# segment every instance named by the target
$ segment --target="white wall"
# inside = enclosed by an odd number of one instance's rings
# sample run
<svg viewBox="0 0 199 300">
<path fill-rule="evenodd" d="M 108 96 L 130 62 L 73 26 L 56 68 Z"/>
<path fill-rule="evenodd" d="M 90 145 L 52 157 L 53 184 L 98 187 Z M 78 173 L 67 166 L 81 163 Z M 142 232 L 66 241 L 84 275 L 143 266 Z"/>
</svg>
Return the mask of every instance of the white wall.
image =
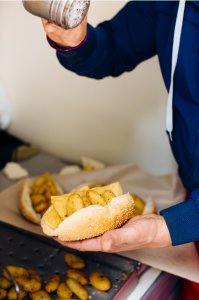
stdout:
<svg viewBox="0 0 199 300">
<path fill-rule="evenodd" d="M 54 51 L 48 45 L 39 19 L 27 13 L 20 2 L 0 1 L 0 80 L 3 84 L 11 103 L 13 113 L 10 131 L 20 137 L 64 158 L 72 160 L 79 160 L 82 155 L 90 156 L 108 163 L 115 163 L 132 162 L 136 163 L 147 171 L 153 173 L 166 173 L 176 169 L 165 132 L 165 115 L 166 93 L 160 74 L 159 66 L 156 58 L 142 64 L 133 72 L 124 75 L 116 79 L 108 78 L 100 81 L 79 77 L 61 67 L 56 59 Z M 124 3 L 116 1 L 94 1 L 91 6 L 89 14 L 89 22 L 95 24 L 114 15 Z"/>
</svg>

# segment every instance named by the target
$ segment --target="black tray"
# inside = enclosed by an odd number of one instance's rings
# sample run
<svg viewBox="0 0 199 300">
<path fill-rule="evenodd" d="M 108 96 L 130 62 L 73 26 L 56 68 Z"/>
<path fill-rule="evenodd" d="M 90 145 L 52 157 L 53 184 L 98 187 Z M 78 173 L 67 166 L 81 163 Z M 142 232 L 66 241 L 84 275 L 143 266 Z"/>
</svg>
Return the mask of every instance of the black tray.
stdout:
<svg viewBox="0 0 199 300">
<path fill-rule="evenodd" d="M 0 221 L 0 261 L 5 265 L 11 265 L 22 266 L 33 269 L 39 272 L 43 279 L 44 284 L 50 276 L 54 274 L 59 274 L 64 281 L 67 267 L 64 261 L 64 253 L 72 253 L 76 254 L 84 259 L 86 263 L 86 267 L 83 272 L 88 275 L 94 271 L 98 271 L 102 272 L 108 276 L 112 283 L 112 288 L 107 292 L 101 292 L 88 285 L 87 288 L 92 300 L 113 299 L 126 299 L 126 287 L 130 285 L 131 290 L 132 290 L 137 281 L 137 272 L 140 268 L 140 263 L 122 256 L 97 252 L 79 252 L 62 246 L 51 239 L 33 234 L 4 223 Z M 52 299 L 57 299 L 56 294 L 52 295 Z"/>
</svg>

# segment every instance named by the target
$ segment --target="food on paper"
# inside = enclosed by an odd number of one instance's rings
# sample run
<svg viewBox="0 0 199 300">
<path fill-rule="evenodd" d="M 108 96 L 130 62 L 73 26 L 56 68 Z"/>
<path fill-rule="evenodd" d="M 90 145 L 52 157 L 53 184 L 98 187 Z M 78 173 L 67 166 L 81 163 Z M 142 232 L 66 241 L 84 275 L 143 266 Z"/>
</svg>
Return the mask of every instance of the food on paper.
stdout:
<svg viewBox="0 0 199 300">
<path fill-rule="evenodd" d="M 106 166 L 103 163 L 97 160 L 90 158 L 86 157 L 82 157 L 81 160 L 82 168 L 84 171 L 99 170 L 104 168 Z"/>
<path fill-rule="evenodd" d="M 34 180 L 29 178 L 24 181 L 21 192 L 19 200 L 19 207 L 22 214 L 26 219 L 36 224 L 40 224 L 41 217 L 51 204 L 51 196 L 58 195 L 62 194 L 62 190 L 49 173 L 46 173 L 38 177 Z"/>
<path fill-rule="evenodd" d="M 51 197 L 51 202 L 52 204 L 42 217 L 41 224 L 44 233 L 49 236 L 58 236 L 59 239 L 63 241 L 68 241 L 81 240 L 98 236 L 106 232 L 106 231 L 120 227 L 134 215 L 134 202 L 132 196 L 128 193 L 124 195 L 120 183 L 116 182 L 105 186 L 98 186 L 91 188 L 88 186 L 82 187 L 74 192 L 64 195 Z"/>
<path fill-rule="evenodd" d="M 72 166 L 66 166 L 61 169 L 60 174 L 61 175 L 68 175 L 77 173 L 81 171 L 81 168 L 79 166 L 75 165 L 70 165 Z"/>
<path fill-rule="evenodd" d="M 12 162 L 10 162 L 6 164 L 3 170 L 3 172 L 8 178 L 12 180 L 16 180 L 21 179 L 28 176 L 28 171 L 24 168 L 18 163 Z"/>
<path fill-rule="evenodd" d="M 135 215 L 148 214 L 152 213 L 156 213 L 157 211 L 156 205 L 154 201 L 152 200 L 144 201 L 142 198 L 135 194 L 132 194 L 132 196 L 134 200 L 135 204 L 134 209 L 135 207 Z"/>
</svg>

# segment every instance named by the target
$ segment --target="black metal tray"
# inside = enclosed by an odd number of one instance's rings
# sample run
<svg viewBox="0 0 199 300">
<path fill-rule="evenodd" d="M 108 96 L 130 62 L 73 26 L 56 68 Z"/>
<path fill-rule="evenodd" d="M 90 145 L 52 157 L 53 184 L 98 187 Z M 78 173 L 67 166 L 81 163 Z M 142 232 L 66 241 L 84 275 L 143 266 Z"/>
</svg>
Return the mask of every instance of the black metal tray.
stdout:
<svg viewBox="0 0 199 300">
<path fill-rule="evenodd" d="M 88 275 L 95 271 L 101 271 L 109 277 L 112 283 L 112 288 L 107 292 L 102 292 L 95 289 L 89 285 L 87 287 L 91 300 L 127 299 L 126 298 L 121 291 L 125 290 L 125 285 L 129 285 L 129 278 L 131 278 L 131 290 L 137 281 L 137 271 L 140 267 L 140 263 L 136 261 L 117 255 L 113 254 L 86 252 L 78 252 L 62 246 L 51 239 L 33 234 L 4 223 L 0 221 L 0 261 L 5 265 L 11 265 L 22 266 L 36 270 L 43 277 L 44 284 L 50 276 L 54 274 L 59 274 L 64 279 L 66 275 L 66 271 L 67 267 L 64 261 L 64 253 L 72 253 L 76 254 L 84 259 L 86 263 L 86 267 L 84 273 Z M 56 294 L 52 295 L 52 299 L 57 299 Z"/>
</svg>

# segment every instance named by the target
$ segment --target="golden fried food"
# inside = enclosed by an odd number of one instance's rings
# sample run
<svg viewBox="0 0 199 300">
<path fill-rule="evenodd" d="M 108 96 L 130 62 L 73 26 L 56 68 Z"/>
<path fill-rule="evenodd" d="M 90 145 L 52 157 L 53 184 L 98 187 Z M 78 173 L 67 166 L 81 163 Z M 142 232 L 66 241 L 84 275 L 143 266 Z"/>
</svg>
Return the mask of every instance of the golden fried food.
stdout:
<svg viewBox="0 0 199 300">
<path fill-rule="evenodd" d="M 42 285 L 41 282 L 42 281 L 39 281 L 33 278 L 30 278 L 26 276 L 20 276 L 22 277 L 17 277 L 16 279 L 17 283 L 21 286 L 23 290 L 27 292 L 31 292 L 32 293 L 40 290 Z"/>
<path fill-rule="evenodd" d="M 90 185 L 90 188 L 102 187 L 106 185 L 102 184 L 101 184 L 97 183 L 99 184 L 94 184 Z"/>
<path fill-rule="evenodd" d="M 16 278 L 22 276 L 28 276 L 28 272 L 25 268 L 16 266 L 9 265 L 11 266 L 7 266 L 8 271 L 9 271 L 14 278 Z M 9 277 L 6 271 L 4 269 L 2 272 L 3 277 L 7 278 L 9 281 Z"/>
<path fill-rule="evenodd" d="M 57 289 L 59 285 L 61 280 L 60 276 L 55 274 L 56 275 L 51 276 L 49 280 L 47 282 L 45 286 L 45 290 L 49 293 L 55 292 Z"/>
<path fill-rule="evenodd" d="M 0 299 L 5 299 L 7 295 L 7 291 L 4 289 L 0 288 Z"/>
<path fill-rule="evenodd" d="M 102 196 L 106 202 L 107 204 L 113 197 L 114 199 L 115 195 L 111 190 L 107 190 L 103 192 Z"/>
<path fill-rule="evenodd" d="M 86 265 L 83 259 L 76 255 L 75 254 L 67 253 L 66 255 L 65 253 L 64 259 L 68 266 L 73 269 L 77 269 L 81 270 L 81 269 L 85 268 Z"/>
<path fill-rule="evenodd" d="M 43 221 L 45 221 L 46 225 L 52 228 L 52 229 L 56 229 L 58 227 L 62 220 L 61 219 L 59 215 L 55 209 L 49 209 L 49 211 L 47 211 L 47 212 L 43 217 Z"/>
<path fill-rule="evenodd" d="M 142 214 L 144 210 L 145 204 L 144 200 L 139 197 L 138 195 L 134 194 L 132 196 L 134 200 L 135 204 L 134 209 L 135 207 L 135 215 L 140 215 Z"/>
<path fill-rule="evenodd" d="M 86 165 L 82 167 L 82 170 L 85 171 L 90 171 L 94 170 L 94 167 L 90 165 Z"/>
<path fill-rule="evenodd" d="M 107 190 L 109 190 L 113 192 L 116 197 L 121 196 L 123 193 L 122 187 L 120 183 L 118 182 L 114 182 L 116 183 L 111 183 L 113 184 L 99 186 L 99 185 L 94 187 L 94 188 L 91 189 L 94 190 L 101 195 Z"/>
<path fill-rule="evenodd" d="M 35 212 L 37 213 L 41 213 L 47 210 L 49 206 L 49 202 L 45 201 L 47 202 L 42 202 L 35 206 L 34 207 Z"/>
<path fill-rule="evenodd" d="M 67 208 L 67 215 L 70 216 L 70 215 L 84 207 L 83 201 L 81 197 L 77 193 L 73 193 L 68 197 Z"/>
<path fill-rule="evenodd" d="M 90 189 L 91 188 L 87 185 L 83 185 L 83 186 L 78 187 L 80 188 L 75 189 L 76 192 L 86 191 Z"/>
<path fill-rule="evenodd" d="M 35 196 L 37 196 L 38 197 L 37 201 L 39 198 L 38 196 L 40 196 L 40 202 L 39 203 L 44 201 L 45 200 L 50 202 L 50 196 L 53 195 L 60 195 L 60 192 L 57 187 L 52 177 L 49 173 L 46 173 L 36 179 L 31 187 L 31 194 L 30 194 L 33 205 L 35 201 Z M 44 197 L 41 197 L 42 196 Z M 38 205 L 38 202 L 37 203 Z"/>
<path fill-rule="evenodd" d="M 28 269 L 27 272 L 28 270 L 29 278 L 30 278 L 34 279 L 40 282 L 42 282 L 42 279 L 38 272 L 34 271 L 35 270 Z"/>
<path fill-rule="evenodd" d="M 87 207 L 93 204 L 91 202 L 90 200 L 86 195 L 86 194 L 82 196 L 83 203 L 84 207 Z"/>
<path fill-rule="evenodd" d="M 108 291 L 111 287 L 111 282 L 108 277 L 107 277 L 103 274 L 99 272 L 93 272 L 89 277 L 90 282 L 92 286 L 99 290 L 104 291 Z"/>
<path fill-rule="evenodd" d="M 71 290 L 65 282 L 61 282 L 57 290 L 57 294 L 59 298 L 69 298 L 69 300 L 72 296 L 72 292 Z"/>
<path fill-rule="evenodd" d="M 82 187 L 78 189 L 74 192 L 60 196 L 54 196 L 51 201 L 52 205 L 50 207 L 44 214 L 41 220 L 41 226 L 45 234 L 49 236 L 57 236 L 62 241 L 74 241 L 87 239 L 101 235 L 107 231 L 121 227 L 126 222 L 134 215 L 134 203 L 133 199 L 129 193 L 125 194 L 122 194 L 122 189 L 119 181 L 105 186 L 100 186 L 88 189 L 88 186 Z M 61 219 L 61 222 L 55 222 L 55 218 L 52 217 L 52 211 L 54 212 L 55 209 Z"/>
<path fill-rule="evenodd" d="M 4 289 L 8 289 L 9 288 L 12 286 L 12 282 L 6 278 L 4 277 L 0 277 L 0 288 Z"/>
<path fill-rule="evenodd" d="M 75 280 L 81 284 L 82 285 L 84 285 L 88 284 L 88 280 L 87 279 L 83 273 L 84 272 L 82 272 L 78 270 L 72 269 L 68 269 L 66 272 L 67 277 L 70 278 L 74 279 Z"/>
<path fill-rule="evenodd" d="M 56 211 L 61 220 L 63 220 L 66 215 L 67 215 L 67 209 L 68 195 L 66 194 L 67 195 L 62 195 L 57 198 L 56 196 L 52 196 L 51 198 L 51 202 L 53 207 Z"/>
<path fill-rule="evenodd" d="M 14 287 L 12 287 L 8 292 L 7 296 L 9 300 L 15 300 L 17 299 L 17 295 L 16 291 Z M 20 288 L 20 291 L 19 296 L 20 300 L 25 298 L 27 294 L 27 292 L 26 292 Z"/>
<path fill-rule="evenodd" d="M 86 300 L 89 299 L 89 295 L 87 290 L 79 283 L 75 280 L 71 278 L 68 278 L 66 281 L 67 284 L 70 289 L 78 298 L 82 300 Z"/>
<path fill-rule="evenodd" d="M 45 291 L 44 290 L 40 290 L 40 291 L 33 293 L 30 294 L 30 298 L 33 300 L 51 300 L 51 298 L 49 294 Z"/>
<path fill-rule="evenodd" d="M 106 205 L 106 201 L 105 200 L 99 193 L 94 190 L 90 189 L 92 190 L 88 190 L 87 193 L 88 194 L 86 194 L 92 205 L 99 205 L 104 206 Z"/>
<path fill-rule="evenodd" d="M 41 203 L 46 202 L 45 196 L 41 194 L 32 194 L 31 198 L 32 202 L 32 204 L 34 207 L 40 204 Z"/>
<path fill-rule="evenodd" d="M 33 181 L 34 180 L 30 179 L 25 180 L 22 189 L 19 201 L 19 207 L 22 214 L 25 218 L 34 223 L 39 224 L 40 222 L 41 217 L 51 204 L 51 196 L 53 196 L 60 195 L 62 192 L 60 188 L 55 182 L 53 178 L 49 173 L 46 173 L 41 176 L 37 178 Z"/>
</svg>

